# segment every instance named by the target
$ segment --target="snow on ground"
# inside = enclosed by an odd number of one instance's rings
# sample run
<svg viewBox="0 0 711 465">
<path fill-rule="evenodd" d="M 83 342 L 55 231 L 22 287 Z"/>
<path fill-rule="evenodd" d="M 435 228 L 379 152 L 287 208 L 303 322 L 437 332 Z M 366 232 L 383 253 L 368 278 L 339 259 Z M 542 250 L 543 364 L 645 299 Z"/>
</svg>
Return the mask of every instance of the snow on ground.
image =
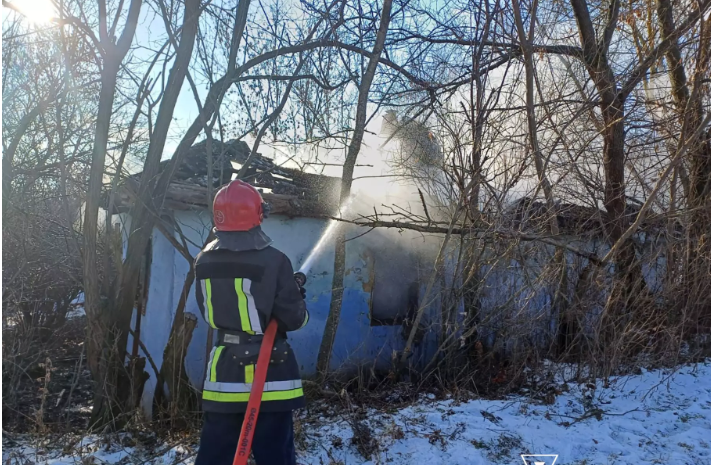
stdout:
<svg viewBox="0 0 711 465">
<path fill-rule="evenodd" d="M 72 309 L 67 312 L 66 317 L 68 320 L 80 318 L 86 315 L 85 310 L 83 304 L 81 305 L 77 305 L 72 307 Z"/>
<path fill-rule="evenodd" d="M 67 319 L 75 319 L 80 317 L 85 316 L 84 301 L 85 301 L 83 291 L 77 295 L 77 296 L 70 304 L 70 309 L 66 314 Z"/>
<path fill-rule="evenodd" d="M 662 370 L 612 379 L 608 387 L 601 384 L 571 384 L 547 404 L 520 397 L 503 400 L 473 400 L 468 402 L 423 400 L 412 406 L 391 412 L 371 411 L 355 422 L 356 416 L 342 413 L 334 417 L 303 419 L 298 463 L 303 464 L 347 465 L 362 464 L 386 464 L 403 465 L 426 464 L 522 464 L 521 454 L 557 454 L 557 465 L 640 464 L 711 465 L 711 362 L 682 367 L 675 373 Z M 108 463 L 139 464 L 148 458 L 135 448 L 100 447 L 95 453 L 85 447 L 81 455 L 64 455 L 59 451 L 37 455 L 31 447 L 3 447 L 3 464 L 8 465 L 31 463 L 54 465 L 85 463 Z M 153 465 L 192 464 L 195 444 L 169 448 L 158 458 L 150 461 Z M 357 444 L 353 443 L 354 430 L 359 431 Z M 359 451 L 372 454 L 367 461 Z"/>
</svg>

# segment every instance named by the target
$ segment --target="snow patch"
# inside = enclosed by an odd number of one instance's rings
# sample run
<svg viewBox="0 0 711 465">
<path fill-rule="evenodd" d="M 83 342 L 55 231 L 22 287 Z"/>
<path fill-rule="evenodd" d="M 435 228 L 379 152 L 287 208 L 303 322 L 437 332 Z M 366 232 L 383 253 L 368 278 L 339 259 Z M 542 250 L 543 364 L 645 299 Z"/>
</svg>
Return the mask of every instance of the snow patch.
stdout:
<svg viewBox="0 0 711 465">
<path fill-rule="evenodd" d="M 475 400 L 461 403 L 453 399 L 438 401 L 425 397 L 415 405 L 389 412 L 372 409 L 358 416 L 342 412 L 334 416 L 298 416 L 302 433 L 297 435 L 298 463 L 339 465 L 370 464 L 412 465 L 419 464 L 522 464 L 522 454 L 553 454 L 558 456 L 556 465 L 639 464 L 711 465 L 711 362 L 682 367 L 674 372 L 666 370 L 645 371 L 640 374 L 615 378 L 606 383 L 570 384 L 546 404 L 519 396 L 500 400 Z M 4 444 L 2 458 L 5 465 L 26 464 L 60 465 L 114 463 L 144 465 L 193 464 L 196 444 L 163 447 L 159 452 L 142 450 L 136 447 L 110 446 L 95 437 L 83 440 L 70 454 L 22 443 Z"/>
</svg>

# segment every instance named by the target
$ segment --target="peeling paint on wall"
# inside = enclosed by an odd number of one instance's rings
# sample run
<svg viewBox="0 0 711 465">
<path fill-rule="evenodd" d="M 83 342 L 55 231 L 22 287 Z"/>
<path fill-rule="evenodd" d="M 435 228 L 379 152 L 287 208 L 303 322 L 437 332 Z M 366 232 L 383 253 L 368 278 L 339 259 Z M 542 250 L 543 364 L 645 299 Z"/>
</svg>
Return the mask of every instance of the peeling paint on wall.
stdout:
<svg viewBox="0 0 711 465">
<path fill-rule="evenodd" d="M 367 249 L 359 255 L 361 259 L 364 263 L 364 267 L 368 272 L 368 276 L 366 281 L 362 274 L 357 279 L 361 284 L 363 291 L 369 294 L 372 294 L 375 278 L 375 270 L 373 253 L 368 249 Z"/>
</svg>

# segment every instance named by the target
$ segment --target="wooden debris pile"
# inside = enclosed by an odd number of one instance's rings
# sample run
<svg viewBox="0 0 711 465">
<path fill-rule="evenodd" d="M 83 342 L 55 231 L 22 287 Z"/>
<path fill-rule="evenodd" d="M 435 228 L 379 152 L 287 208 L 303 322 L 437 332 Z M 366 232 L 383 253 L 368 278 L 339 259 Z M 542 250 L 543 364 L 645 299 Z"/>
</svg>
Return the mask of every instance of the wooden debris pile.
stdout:
<svg viewBox="0 0 711 465">
<path fill-rule="evenodd" d="M 315 216 L 332 215 L 337 211 L 340 179 L 300 171 L 295 169 L 278 166 L 270 159 L 257 154 L 252 159 L 248 170 L 243 179 L 261 190 L 266 201 L 272 205 L 272 214 L 282 214 L 290 216 Z M 208 157 L 206 140 L 192 146 L 186 155 L 183 164 L 176 170 L 162 205 L 163 210 L 198 210 L 208 208 Z M 249 157 L 250 147 L 243 141 L 234 140 L 223 143 L 213 139 L 211 146 L 212 170 L 212 180 L 211 185 L 213 193 L 232 179 Z M 128 210 L 131 204 L 131 192 L 137 192 L 141 172 L 126 179 L 119 190 L 114 213 Z M 162 163 L 165 169 L 167 161 Z"/>
</svg>

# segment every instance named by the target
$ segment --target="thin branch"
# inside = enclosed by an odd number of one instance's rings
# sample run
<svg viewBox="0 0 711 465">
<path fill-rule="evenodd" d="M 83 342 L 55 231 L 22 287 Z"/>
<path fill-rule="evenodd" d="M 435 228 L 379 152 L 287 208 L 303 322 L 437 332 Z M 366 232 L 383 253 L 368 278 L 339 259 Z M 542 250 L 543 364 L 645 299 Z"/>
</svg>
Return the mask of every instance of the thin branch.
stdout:
<svg viewBox="0 0 711 465">
<path fill-rule="evenodd" d="M 629 78 L 622 86 L 619 92 L 623 99 L 627 97 L 632 91 L 643 79 L 651 66 L 659 60 L 676 42 L 680 37 L 691 29 L 703 16 L 711 7 L 711 0 L 706 0 L 696 9 L 670 34 L 652 50 L 648 56 L 632 71 Z"/>
</svg>

